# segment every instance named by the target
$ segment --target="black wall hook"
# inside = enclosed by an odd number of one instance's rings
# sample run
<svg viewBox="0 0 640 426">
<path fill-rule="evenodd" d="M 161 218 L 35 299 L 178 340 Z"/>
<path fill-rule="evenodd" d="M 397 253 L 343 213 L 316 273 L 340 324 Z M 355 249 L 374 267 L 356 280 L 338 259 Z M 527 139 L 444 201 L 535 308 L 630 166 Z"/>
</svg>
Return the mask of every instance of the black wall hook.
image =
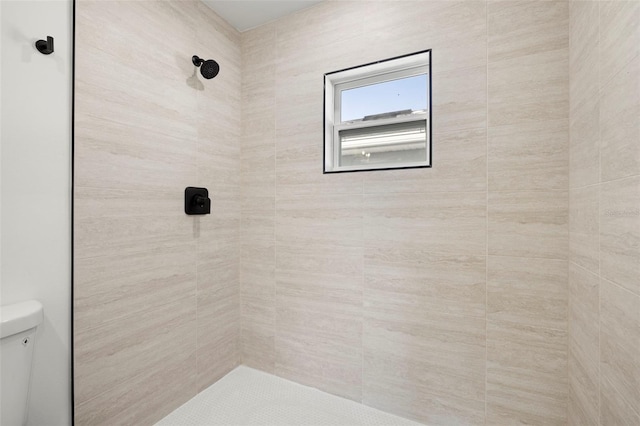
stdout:
<svg viewBox="0 0 640 426">
<path fill-rule="evenodd" d="M 40 40 L 36 41 L 35 46 L 39 52 L 43 54 L 48 55 L 54 52 L 54 41 L 53 37 L 49 36 L 47 36 L 47 40 Z"/>
</svg>

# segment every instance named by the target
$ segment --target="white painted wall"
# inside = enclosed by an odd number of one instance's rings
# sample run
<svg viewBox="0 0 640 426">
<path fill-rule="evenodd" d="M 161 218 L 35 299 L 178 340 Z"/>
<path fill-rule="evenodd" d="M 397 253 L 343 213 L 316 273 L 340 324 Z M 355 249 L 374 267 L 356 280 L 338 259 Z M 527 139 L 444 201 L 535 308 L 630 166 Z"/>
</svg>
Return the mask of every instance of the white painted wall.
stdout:
<svg viewBox="0 0 640 426">
<path fill-rule="evenodd" d="M 0 303 L 4 305 L 26 299 L 38 299 L 44 304 L 45 320 L 38 333 L 35 351 L 28 425 L 71 425 L 71 353 L 70 349 L 71 291 L 70 245 L 71 147 L 72 19 L 72 4 L 70 0 L 31 1 L 27 0 L 10 1 L 2 0 L 0 4 L 1 58 L 1 152 L 1 220 Z M 47 57 L 34 49 L 34 41 L 52 35 L 55 40 L 55 52 Z"/>
</svg>

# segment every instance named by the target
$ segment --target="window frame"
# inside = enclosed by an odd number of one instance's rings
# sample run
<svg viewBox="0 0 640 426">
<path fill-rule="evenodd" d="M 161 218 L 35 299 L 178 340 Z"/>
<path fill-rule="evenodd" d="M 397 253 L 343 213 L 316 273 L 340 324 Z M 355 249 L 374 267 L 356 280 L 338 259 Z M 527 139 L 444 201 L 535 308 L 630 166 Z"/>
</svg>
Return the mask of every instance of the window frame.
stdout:
<svg viewBox="0 0 640 426">
<path fill-rule="evenodd" d="M 432 168 L 432 142 L 431 49 L 425 50 L 340 70 L 324 74 L 323 149 L 323 174 L 363 171 L 406 169 L 415 168 Z M 355 166 L 339 166 L 339 162 L 341 153 L 339 132 L 344 130 L 355 129 L 418 121 L 423 121 L 426 129 L 426 159 L 410 163 L 400 163 L 396 167 L 391 163 L 383 164 L 379 167 Z M 427 78 L 427 112 L 364 121 L 360 120 L 343 122 L 341 118 L 341 91 L 425 74 Z"/>
</svg>

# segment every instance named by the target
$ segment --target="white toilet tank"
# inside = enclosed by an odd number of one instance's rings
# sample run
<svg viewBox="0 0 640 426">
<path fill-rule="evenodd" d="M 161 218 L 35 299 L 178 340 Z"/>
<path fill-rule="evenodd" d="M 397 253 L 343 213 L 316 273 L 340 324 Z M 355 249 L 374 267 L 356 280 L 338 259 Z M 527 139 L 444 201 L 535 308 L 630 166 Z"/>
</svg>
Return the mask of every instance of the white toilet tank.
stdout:
<svg viewBox="0 0 640 426">
<path fill-rule="evenodd" d="M 29 393 L 29 387 L 36 328 L 43 320 L 43 308 L 41 303 L 34 300 L 27 301 L 0 307 L 0 356 L 1 360 L 0 379 L 1 384 L 0 397 L 0 425 L 5 426 L 21 426 L 26 423 L 27 405 Z"/>
</svg>

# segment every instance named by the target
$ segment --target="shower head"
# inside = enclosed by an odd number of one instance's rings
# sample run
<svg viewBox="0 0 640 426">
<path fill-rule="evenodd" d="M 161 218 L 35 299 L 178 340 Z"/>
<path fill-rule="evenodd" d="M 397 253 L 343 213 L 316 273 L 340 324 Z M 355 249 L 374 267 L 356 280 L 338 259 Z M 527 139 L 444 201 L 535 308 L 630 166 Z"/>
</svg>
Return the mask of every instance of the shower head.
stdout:
<svg viewBox="0 0 640 426">
<path fill-rule="evenodd" d="M 211 79 L 215 77 L 219 72 L 220 68 L 218 63 L 214 60 L 204 60 L 195 55 L 191 58 L 193 63 L 196 67 L 200 67 L 200 71 L 203 77 L 207 79 Z"/>
</svg>

